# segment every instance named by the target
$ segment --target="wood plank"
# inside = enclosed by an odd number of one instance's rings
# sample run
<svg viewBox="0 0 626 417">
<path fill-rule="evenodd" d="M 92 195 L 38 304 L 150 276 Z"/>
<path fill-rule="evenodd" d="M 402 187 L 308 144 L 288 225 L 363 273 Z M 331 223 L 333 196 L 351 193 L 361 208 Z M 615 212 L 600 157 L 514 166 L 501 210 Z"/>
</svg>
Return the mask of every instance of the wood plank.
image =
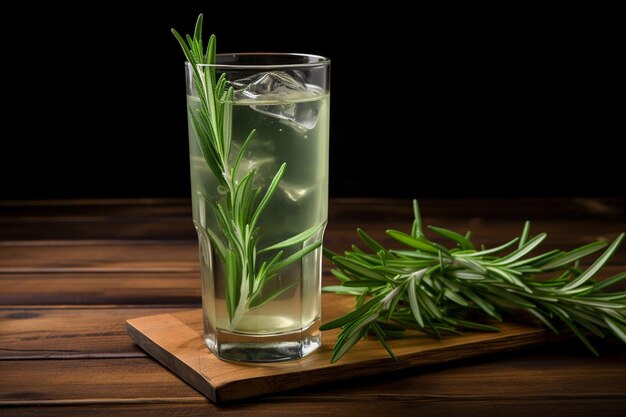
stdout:
<svg viewBox="0 0 626 417">
<path fill-rule="evenodd" d="M 178 221 L 164 221 L 156 219 L 129 222 L 115 221 L 102 222 L 84 221 L 67 222 L 47 221 L 38 223 L 28 222 L 14 222 L 3 224 L 0 228 L 0 241 L 12 241 L 24 245 L 31 240 L 35 246 L 39 240 L 78 240 L 77 244 L 83 244 L 83 240 L 130 240 L 132 244 L 142 240 L 155 240 L 196 241 L 196 233 L 189 218 Z M 599 239 L 612 239 L 620 232 L 626 229 L 626 220 L 607 219 L 603 220 L 568 220 L 567 219 L 532 220 L 534 233 L 545 232 L 549 233 L 549 241 L 569 246 L 579 245 Z M 511 239 L 520 233 L 525 217 L 510 220 L 488 219 L 482 217 L 452 218 L 424 215 L 424 223 L 461 231 L 471 229 L 477 242 L 493 244 Z M 365 216 L 367 218 L 346 221 L 330 218 L 326 236 L 336 233 L 345 237 L 349 242 L 355 239 L 355 230 L 357 226 L 373 233 L 383 233 L 387 229 L 410 230 L 411 219 L 401 220 L 380 218 Z"/>
<path fill-rule="evenodd" d="M 69 244 L 64 245 L 20 246 L 8 245 L 0 247 L 0 273 L 65 272 L 111 272 L 122 271 L 145 272 L 193 272 L 198 271 L 198 253 L 197 244 L 188 242 L 144 243 L 135 242 L 130 244 L 105 244 L 99 243 L 92 245 Z"/>
<path fill-rule="evenodd" d="M 114 403 L 121 401 L 141 403 L 147 402 L 151 399 L 163 402 L 183 402 L 187 399 L 203 400 L 199 394 L 173 374 L 149 358 L 117 358 L 115 359 L 28 360 L 0 361 L 0 405 L 17 405 L 27 403 L 44 404 L 50 402 L 62 402 L 68 404 L 79 402 Z"/>
<path fill-rule="evenodd" d="M 103 240 L 36 242 L 10 241 L 0 242 L 0 273 L 13 272 L 25 273 L 32 272 L 59 272 L 72 271 L 76 272 L 111 271 L 174 271 L 186 272 L 198 270 L 197 259 L 197 245 L 195 240 L 153 241 L 111 241 Z M 552 221 L 534 226 L 534 232 L 545 231 L 550 235 L 543 246 L 547 250 L 556 248 L 570 249 L 578 245 L 599 240 L 613 240 L 621 230 L 626 230 L 626 220 L 621 222 L 563 221 Z M 469 222 L 476 242 L 492 246 L 505 242 L 520 233 L 521 222 L 484 222 L 480 218 Z M 326 245 L 333 250 L 343 250 L 358 241 L 353 225 L 345 226 L 330 223 L 325 238 Z M 397 243 L 385 235 L 385 230 L 389 228 L 408 230 L 409 224 L 390 223 L 381 227 L 371 224 L 363 224 L 363 229 L 389 247 L 400 247 Z M 438 225 L 463 232 L 464 227 L 447 220 Z M 626 262 L 626 249 L 617 252 L 614 258 L 615 262 Z M 445 242 L 440 237 L 434 241 Z"/>
<path fill-rule="evenodd" d="M 19 241 L 21 245 L 40 245 L 39 241 L 86 241 L 125 240 L 132 244 L 136 241 L 173 240 L 196 241 L 196 234 L 190 219 L 175 221 L 165 219 L 147 220 L 140 220 L 129 222 L 98 222 L 90 221 L 63 222 L 55 221 L 35 223 L 30 222 L 2 224 L 0 228 L 0 241 L 5 241 L 3 247 Z M 549 232 L 549 241 L 569 246 L 582 244 L 602 238 L 609 239 L 626 228 L 626 220 L 620 219 L 592 220 L 584 219 L 555 219 L 532 220 L 534 233 Z M 477 242 L 492 244 L 508 240 L 519 234 L 526 216 L 515 219 L 485 219 L 484 217 L 452 218 L 424 215 L 424 223 L 440 226 L 459 231 L 472 230 Z M 349 242 L 355 239 L 355 230 L 357 226 L 365 229 L 369 232 L 384 234 L 385 229 L 410 230 L 411 219 L 402 220 L 381 218 L 368 215 L 361 219 L 351 219 L 347 221 L 330 218 L 327 235 L 339 234 Z"/>
<path fill-rule="evenodd" d="M 67 308 L 67 306 L 55 306 L 55 308 L 29 307 L 0 308 L 0 360 L 21 359 L 89 358 L 138 357 L 145 357 L 145 352 L 138 348 L 127 335 L 124 327 L 125 321 L 131 318 L 160 313 L 182 311 L 184 308 L 162 308 L 111 307 L 95 308 L 88 307 L 76 308 Z"/>
<path fill-rule="evenodd" d="M 217 407 L 198 395 L 187 395 L 181 388 L 186 386 L 147 358 L 0 361 L 0 415 L 167 415 L 211 415 L 215 414 L 283 416 L 294 415 L 294 410 L 317 415 L 476 415 L 550 415 L 554 416 L 621 415 L 626 405 L 625 370 L 626 359 L 623 348 L 599 343 L 603 357 L 594 360 L 578 345 L 550 345 L 509 355 L 495 355 L 483 360 L 464 360 L 453 364 L 353 380 Z M 4 267 L 3 247 L 20 245 L 21 266 L 27 265 L 31 245 L 46 251 L 49 246 L 69 246 L 67 242 L 89 247 L 122 246 L 170 244 L 153 240 L 181 240 L 191 248 L 182 258 L 189 265 L 197 259 L 188 201 L 115 200 L 101 202 L 92 200 L 79 202 L 0 203 L 0 247 L 0 267 Z M 148 256 L 142 261 L 116 264 L 105 248 L 96 262 L 86 265 L 97 269 L 80 273 L 86 264 L 65 255 L 58 264 L 54 258 L 41 258 L 39 270 L 0 273 L 0 303 L 66 303 L 198 303 L 199 290 L 197 270 L 182 272 L 140 272 L 153 259 Z M 493 245 L 519 232 L 521 220 L 531 218 L 535 232 L 547 227 L 551 234 L 549 244 L 566 248 L 603 237 L 608 238 L 625 229 L 626 199 L 527 199 L 519 200 L 457 200 L 421 201 L 426 222 L 463 231 L 469 223 L 481 241 Z M 331 200 L 328 245 L 339 250 L 356 241 L 354 227 L 363 225 L 374 236 L 384 235 L 385 227 L 407 229 L 411 220 L 410 205 L 404 200 Z M 131 348 L 127 340 L 117 339 L 119 316 L 110 318 L 116 323 L 110 330 L 94 316 L 101 335 L 86 336 L 90 341 L 69 337 L 76 348 L 95 353 L 100 342 L 104 351 Z M 70 318 L 66 328 L 50 328 L 55 337 L 89 330 L 78 317 L 76 323 Z M 35 343 L 46 343 L 45 334 L 33 324 L 37 341 L 23 340 L 26 348 L 36 349 Z M 62 356 L 63 341 L 61 337 L 50 340 Z M 624 264 L 622 248 L 612 265 Z M 0 348 L 4 347 L 2 337 L 5 321 L 0 320 Z M 167 265 L 181 265 L 180 259 L 165 260 Z M 66 268 L 50 274 L 48 268 Z M 48 324 L 42 316 L 41 329 Z"/>
<path fill-rule="evenodd" d="M 508 199 L 471 199 L 423 199 L 419 201 L 422 215 L 450 219 L 484 218 L 497 220 L 521 218 L 525 219 L 538 220 L 554 218 L 565 219 L 623 219 L 626 215 L 626 198 L 530 198 Z M 330 199 L 330 219 L 340 219 L 344 221 L 375 219 L 383 222 L 391 220 L 404 220 L 411 221 L 413 217 L 411 205 L 411 200 L 395 199 Z"/>
<path fill-rule="evenodd" d="M 249 402 L 237 402 L 218 407 L 207 403 L 201 395 L 149 358 L 92 359 L 31 361 L 0 361 L 0 406 L 52 405 L 56 407 L 64 405 L 140 405 L 173 403 L 181 405 L 202 404 L 201 410 L 251 410 L 261 413 L 282 407 L 306 407 L 314 403 L 324 404 L 333 411 L 342 404 L 366 413 L 374 403 L 385 403 L 389 410 L 401 409 L 401 404 L 409 403 L 414 406 L 452 402 L 470 402 L 490 408 L 490 404 L 512 403 L 521 409 L 528 403 L 535 407 L 550 406 L 560 402 L 566 408 L 574 405 L 577 400 L 592 403 L 601 411 L 605 401 L 626 405 L 626 353 L 622 346 L 600 344 L 603 357 L 595 358 L 575 345 L 559 343 L 512 353 L 499 354 L 488 358 L 463 360 L 425 368 L 420 371 L 415 369 L 383 375 L 353 379 L 348 382 L 339 382 L 262 397 Z"/>
<path fill-rule="evenodd" d="M 438 340 L 422 335 L 388 341 L 399 359 L 394 362 L 378 341 L 371 338 L 356 345 L 347 356 L 334 364 L 330 364 L 332 349 L 338 334 L 338 330 L 324 332 L 324 345 L 314 353 L 299 361 L 256 366 L 223 361 L 208 352 L 203 342 L 202 315 L 200 309 L 186 312 L 170 313 L 133 319 L 127 321 L 127 330 L 132 339 L 145 350 L 213 401 L 218 402 L 243 398 L 342 379 L 446 362 L 453 360 L 520 348 L 545 343 L 552 339 L 544 330 L 537 327 L 513 323 L 498 323 L 501 333 L 469 332 L 462 336 L 452 336 Z M 323 293 L 322 306 L 324 320 L 331 320 L 353 309 L 354 298 Z"/>
<path fill-rule="evenodd" d="M 99 204 L 94 199 L 91 204 L 65 205 L 60 201 L 52 205 L 0 206 L 0 240 L 71 239 L 196 239 L 191 220 L 190 206 L 187 201 L 168 204 L 166 200 L 154 205 L 146 204 L 131 204 L 132 200 L 125 201 L 127 205 Z M 498 224 L 509 221 L 511 230 L 499 232 L 501 238 L 508 238 L 518 232 L 523 220 L 530 219 L 537 224 L 536 230 L 542 229 L 544 224 L 549 225 L 553 222 L 571 221 L 570 227 L 563 227 L 562 231 L 575 235 L 590 234 L 594 236 L 605 233 L 614 233 L 621 230 L 626 219 L 626 199 L 515 199 L 511 200 L 463 200 L 462 205 L 456 200 L 423 200 L 422 211 L 426 223 L 463 230 L 469 227 L 478 229 L 484 222 L 487 233 L 499 229 Z M 355 226 L 377 225 L 406 228 L 413 218 L 409 200 L 351 199 L 331 199 L 329 209 L 329 220 L 331 227 L 348 227 L 351 231 Z M 589 227 L 589 219 L 599 223 L 614 223 L 613 228 L 597 231 Z"/>
<path fill-rule="evenodd" d="M 217 406 L 209 403 L 193 403 L 121 404 L 117 405 L 101 404 L 43 407 L 0 408 L 0 416 L 13 417 L 45 416 L 49 417 L 98 416 L 135 417 L 169 416 L 184 417 L 219 416 L 252 417 L 292 417 L 299 415 L 324 417 L 409 416 L 437 416 L 441 417 L 456 416 L 504 417 L 519 416 L 584 417 L 613 417 L 622 415 L 626 402 L 623 398 L 610 396 L 585 398 L 572 398 L 568 396 L 553 398 L 537 397 L 514 397 L 500 400 L 486 399 L 477 397 L 464 400 L 439 398 L 427 399 L 406 398 L 402 399 L 378 397 L 362 399 L 362 402 L 340 401 L 333 397 L 321 401 L 304 401 L 285 403 L 248 403 Z"/>
<path fill-rule="evenodd" d="M 192 240 L 197 238 L 190 216 L 182 221 L 173 221 L 160 219 L 154 220 L 135 220 L 127 222 L 114 222 L 85 221 L 65 222 L 61 221 L 19 222 L 4 223 L 0 225 L 0 241 L 60 240 L 107 239 L 148 240 Z"/>
<path fill-rule="evenodd" d="M 17 305 L 100 304 L 151 304 L 168 305 L 185 304 L 191 306 L 198 306 L 200 302 L 200 279 L 199 272 L 123 272 L 101 273 L 44 273 L 31 274 L 0 274 L 0 305 Z"/>
<path fill-rule="evenodd" d="M 50 273 L 43 272 L 27 274 L 13 273 L 0 273 L 0 305 L 56 305 L 60 304 L 77 305 L 91 304 L 104 305 L 114 304 L 123 305 L 188 305 L 190 309 L 200 304 L 200 279 L 199 272 L 152 273 L 136 272 L 76 273 Z M 624 271 L 626 267 L 612 261 L 612 265 L 603 269 L 597 276 L 601 278 L 611 276 Z M 335 284 L 336 280 L 329 275 L 330 262 L 324 259 L 323 266 L 324 271 L 323 282 L 325 286 Z M 615 290 L 626 290 L 626 280 L 616 285 Z"/>
</svg>

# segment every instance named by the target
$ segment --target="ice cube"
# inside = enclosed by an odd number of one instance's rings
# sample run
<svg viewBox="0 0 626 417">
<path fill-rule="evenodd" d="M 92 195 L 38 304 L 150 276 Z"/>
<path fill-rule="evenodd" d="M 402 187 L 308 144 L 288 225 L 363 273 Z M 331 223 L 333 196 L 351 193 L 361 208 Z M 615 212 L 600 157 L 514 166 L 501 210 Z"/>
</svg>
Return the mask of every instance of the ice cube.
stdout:
<svg viewBox="0 0 626 417">
<path fill-rule="evenodd" d="M 233 99 L 237 101 L 245 101 L 254 100 L 260 104 L 251 104 L 251 108 L 259 112 L 279 119 L 291 126 L 300 129 L 309 130 L 315 127 L 319 118 L 319 102 L 315 100 L 306 100 L 320 95 L 320 90 L 307 86 L 298 71 L 278 71 L 276 72 L 265 72 L 231 82 L 234 88 Z"/>
<path fill-rule="evenodd" d="M 230 82 L 236 90 L 233 96 L 234 100 L 257 99 L 261 96 L 271 96 L 272 99 L 276 99 L 282 96 L 288 96 L 295 92 L 308 90 L 306 84 L 297 71 L 292 71 L 288 72 L 282 71 L 276 72 L 266 72 L 258 73 L 248 77 Z"/>
</svg>

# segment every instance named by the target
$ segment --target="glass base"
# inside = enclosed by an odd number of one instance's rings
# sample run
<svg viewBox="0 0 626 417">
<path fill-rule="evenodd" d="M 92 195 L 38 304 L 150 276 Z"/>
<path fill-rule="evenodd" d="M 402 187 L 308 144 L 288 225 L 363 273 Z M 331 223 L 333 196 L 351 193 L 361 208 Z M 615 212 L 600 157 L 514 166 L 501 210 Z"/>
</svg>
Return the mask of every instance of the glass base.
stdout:
<svg viewBox="0 0 626 417">
<path fill-rule="evenodd" d="M 230 332 L 218 329 L 215 339 L 205 337 L 205 343 L 209 350 L 221 359 L 230 361 L 243 362 L 276 362 L 300 359 L 308 355 L 321 346 L 320 319 L 317 319 L 304 329 L 292 332 L 258 335 Z"/>
</svg>

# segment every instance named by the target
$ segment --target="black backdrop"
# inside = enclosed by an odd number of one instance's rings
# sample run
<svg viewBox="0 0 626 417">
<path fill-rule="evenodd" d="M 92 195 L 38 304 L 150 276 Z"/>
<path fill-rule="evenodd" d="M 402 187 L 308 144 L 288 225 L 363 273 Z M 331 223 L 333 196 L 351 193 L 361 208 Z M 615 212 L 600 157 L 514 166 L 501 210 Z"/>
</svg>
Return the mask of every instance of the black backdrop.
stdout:
<svg viewBox="0 0 626 417">
<path fill-rule="evenodd" d="M 205 28 L 217 34 L 219 52 L 250 51 L 306 52 L 328 56 L 332 59 L 331 195 L 411 197 L 606 195 L 623 196 L 624 157 L 616 145 L 623 140 L 623 47 L 619 40 L 615 11 L 579 9 L 466 8 L 429 9 L 406 2 L 380 2 L 377 6 L 335 9 L 332 3 L 259 2 L 253 8 L 236 2 L 178 2 L 166 6 L 117 4 L 97 1 L 86 8 L 57 5 L 2 12 L 3 74 L 4 128 L 1 156 L 1 198 L 25 198 L 187 196 L 189 192 L 182 55 L 168 29 L 173 26 L 184 32 L 191 31 L 198 11 L 205 12 Z"/>
</svg>

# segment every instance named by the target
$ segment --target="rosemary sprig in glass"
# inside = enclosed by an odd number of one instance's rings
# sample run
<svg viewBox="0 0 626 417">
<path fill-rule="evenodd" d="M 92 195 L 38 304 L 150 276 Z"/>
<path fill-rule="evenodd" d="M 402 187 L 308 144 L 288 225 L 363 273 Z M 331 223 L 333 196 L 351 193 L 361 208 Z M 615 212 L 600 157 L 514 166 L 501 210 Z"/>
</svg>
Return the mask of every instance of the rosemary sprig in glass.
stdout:
<svg viewBox="0 0 626 417">
<path fill-rule="evenodd" d="M 226 304 L 231 324 L 235 325 L 247 311 L 262 306 L 298 283 L 294 282 L 268 294 L 263 291 L 266 284 L 276 277 L 280 270 L 302 258 L 319 247 L 320 243 L 307 245 L 285 257 L 283 250 L 301 244 L 319 230 L 320 226 L 313 227 L 283 241 L 262 249 L 258 248 L 259 232 L 258 223 L 264 209 L 276 191 L 286 168 L 286 163 L 282 164 L 265 190 L 253 187 L 255 170 L 243 172 L 241 164 L 249 144 L 255 136 L 255 130 L 251 131 L 236 154 L 231 156 L 233 90 L 224 73 L 216 80 L 216 38 L 213 34 L 204 49 L 202 37 L 203 14 L 199 14 L 193 36 L 188 35 L 184 38 L 173 28 L 172 32 L 178 41 L 193 72 L 194 85 L 200 102 L 199 109 L 188 108 L 189 118 L 204 158 L 212 173 L 225 190 L 223 201 L 214 201 L 205 195 L 201 195 L 212 208 L 220 229 L 215 231 L 196 223 L 197 228 L 206 234 L 226 268 Z M 257 265 L 257 255 L 266 252 L 272 254 L 270 260 Z"/>
<path fill-rule="evenodd" d="M 566 324 L 590 351 L 599 355 L 584 333 L 589 332 L 601 337 L 612 334 L 626 343 L 626 292 L 609 292 L 605 290 L 626 278 L 626 271 L 599 282 L 593 278 L 618 248 L 624 237 L 623 232 L 613 243 L 595 242 L 567 252 L 554 250 L 531 256 L 547 236 L 545 232 L 531 237 L 529 221 L 525 223 L 521 236 L 495 248 L 474 248 L 469 231 L 464 235 L 440 227 L 428 226 L 431 231 L 452 241 L 455 247 L 449 249 L 428 239 L 423 232 L 418 203 L 414 201 L 414 223 L 410 234 L 394 230 L 387 230 L 388 236 L 408 247 L 403 250 L 388 250 L 360 229 L 356 231 L 368 249 L 367 253 L 355 245 L 343 255 L 324 250 L 336 267 L 331 273 L 340 280 L 340 285 L 324 287 L 324 291 L 357 296 L 355 310 L 322 326 L 322 330 L 341 328 L 331 361 L 337 361 L 364 336 L 374 334 L 390 354 L 396 357 L 385 339 L 405 336 L 405 330 L 416 330 L 438 338 L 445 334 L 460 334 L 461 328 L 498 332 L 498 328 L 490 324 L 469 320 L 466 313 L 480 310 L 489 321 L 503 321 L 502 314 L 522 310 L 528 312 L 555 333 L 559 332 L 559 322 Z M 583 270 L 579 267 L 578 260 L 606 248 L 590 267 Z"/>
</svg>

